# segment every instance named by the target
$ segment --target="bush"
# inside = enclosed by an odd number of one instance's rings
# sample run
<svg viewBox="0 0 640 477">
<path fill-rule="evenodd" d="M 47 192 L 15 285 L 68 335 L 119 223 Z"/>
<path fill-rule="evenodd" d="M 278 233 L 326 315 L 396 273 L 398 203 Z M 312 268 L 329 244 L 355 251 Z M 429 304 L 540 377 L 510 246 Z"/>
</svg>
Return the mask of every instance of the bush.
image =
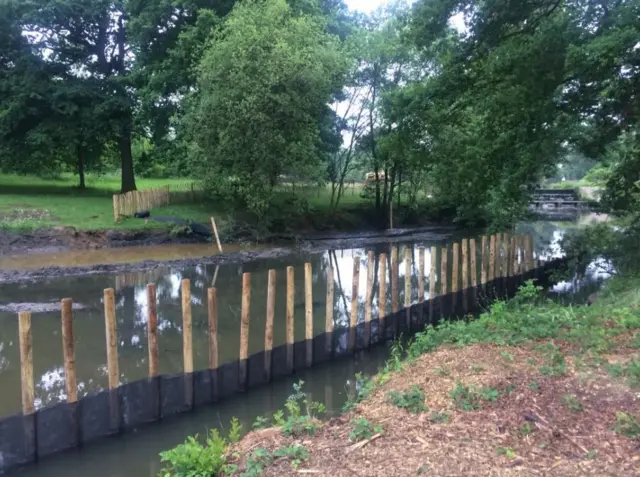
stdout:
<svg viewBox="0 0 640 477">
<path fill-rule="evenodd" d="M 415 414 L 419 414 L 423 412 L 427 412 L 429 409 L 425 403 L 426 395 L 416 384 L 407 391 L 393 391 L 388 393 L 387 396 L 391 404 L 398 408 L 405 409 L 410 413 Z"/>
</svg>

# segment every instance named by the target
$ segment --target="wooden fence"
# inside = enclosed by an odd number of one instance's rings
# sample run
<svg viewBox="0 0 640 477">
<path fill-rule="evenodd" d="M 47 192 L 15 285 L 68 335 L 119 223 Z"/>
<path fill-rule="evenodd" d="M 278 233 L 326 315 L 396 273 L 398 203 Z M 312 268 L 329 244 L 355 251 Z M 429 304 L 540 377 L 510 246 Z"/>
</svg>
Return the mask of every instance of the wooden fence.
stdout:
<svg viewBox="0 0 640 477">
<path fill-rule="evenodd" d="M 173 184 L 151 189 L 133 191 L 123 194 L 113 194 L 113 209 L 115 222 L 117 222 L 123 217 L 131 217 L 140 212 L 144 211 L 148 211 L 154 208 L 177 203 L 192 202 L 203 197 L 203 190 L 197 186 L 195 182 L 186 182 L 181 184 Z"/>
<path fill-rule="evenodd" d="M 138 421 L 151 422 L 171 413 L 190 409 L 205 402 L 214 402 L 225 393 L 212 391 L 216 386 L 229 388 L 236 392 L 286 374 L 301 366 L 306 367 L 325 361 L 338 352 L 334 332 L 347 332 L 346 353 L 395 337 L 402 331 L 396 328 L 389 333 L 389 322 L 405 322 L 411 332 L 422 329 L 427 321 L 419 322 L 419 326 L 411 326 L 416 315 L 428 315 L 430 323 L 437 316 L 451 316 L 479 310 L 477 292 L 490 296 L 494 290 L 509 282 L 511 294 L 525 278 L 537 276 L 542 269 L 534 256 L 532 237 L 504 234 L 482 237 L 480 243 L 466 239 L 452 245 L 452 260 L 448 263 L 448 247 L 430 247 L 430 270 L 425 270 L 425 247 L 418 248 L 417 268 L 412 263 L 413 255 L 408 247 L 401 264 L 397 246 L 391 248 L 390 265 L 387 269 L 387 254 L 380 254 L 377 263 L 373 252 L 369 252 L 365 270 L 367 286 L 363 313 L 359 316 L 359 279 L 363 263 L 360 256 L 354 257 L 352 295 L 348 328 L 334 330 L 334 269 L 328 268 L 326 290 L 326 314 L 322 330 L 314 329 L 313 274 L 310 262 L 304 265 L 304 316 L 299 323 L 305 329 L 305 341 L 294 343 L 295 314 L 294 267 L 286 268 L 286 336 L 284 345 L 274 348 L 273 335 L 276 289 L 276 270 L 269 270 L 265 323 L 264 350 L 249 357 L 249 337 L 251 322 L 251 273 L 243 273 L 242 282 L 238 362 L 220 364 L 218 352 L 218 316 L 216 288 L 209 288 L 207 294 L 209 359 L 208 370 L 193 372 L 191 281 L 187 279 L 181 281 L 183 357 L 184 376 L 158 376 L 158 338 L 156 285 L 148 284 L 146 288 L 148 303 L 148 380 L 122 384 L 119 368 L 115 297 L 114 289 L 106 289 L 103 296 L 105 325 L 108 392 L 116 391 L 116 400 L 111 404 L 118 409 L 114 426 L 120 430 Z M 36 411 L 34 391 L 33 356 L 30 312 L 19 313 L 19 331 L 22 401 L 22 416 L 26 417 L 52 408 Z M 67 404 L 74 405 L 78 401 L 72 309 L 72 299 L 62 299 L 61 323 Z M 158 400 L 159 388 L 165 400 L 165 387 L 180 382 L 180 392 L 173 393 L 181 403 L 165 409 L 166 402 L 160 399 L 150 411 L 137 417 L 122 417 L 121 413 L 132 413 L 127 392 L 140 392 L 141 386 L 149 386 L 150 400 Z M 401 265 L 405 271 L 404 310 L 400 310 L 398 278 Z M 387 281 L 391 287 L 391 314 L 387 313 Z M 8 437 L 9 430 L 4 431 L 0 420 L 0 442 Z M 379 299 L 373 300 L 377 268 Z M 76 430 L 86 424 L 82 421 L 74 424 Z M 440 271 L 436 268 L 438 256 L 441 264 Z M 373 339 L 371 330 L 376 330 L 377 338 Z M 39 429 L 34 439 L 41 439 Z M 69 446 L 80 445 L 76 439 Z M 138 396 L 136 402 L 147 402 Z M 377 307 L 377 320 L 372 320 Z M 49 432 L 64 432 L 58 428 Z M 49 436 L 47 443 L 56 441 Z M 412 271 L 417 269 L 417 278 Z"/>
</svg>

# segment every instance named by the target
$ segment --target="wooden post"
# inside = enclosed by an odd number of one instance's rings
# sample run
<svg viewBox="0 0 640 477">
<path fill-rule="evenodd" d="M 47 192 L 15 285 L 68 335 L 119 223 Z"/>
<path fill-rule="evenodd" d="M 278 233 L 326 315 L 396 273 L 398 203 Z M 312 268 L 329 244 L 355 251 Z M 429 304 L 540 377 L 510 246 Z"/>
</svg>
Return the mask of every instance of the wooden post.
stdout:
<svg viewBox="0 0 640 477">
<path fill-rule="evenodd" d="M 370 323 L 372 316 L 372 307 L 373 291 L 374 275 L 375 271 L 374 267 L 375 259 L 375 253 L 369 250 L 367 260 L 367 285 L 365 301 L 365 323 Z"/>
<path fill-rule="evenodd" d="M 313 284 L 312 267 L 312 263 L 305 263 L 305 329 L 306 351 L 306 363 L 307 367 L 311 367 L 313 363 L 313 301 L 312 290 Z"/>
<path fill-rule="evenodd" d="M 114 289 L 104 289 L 104 302 L 105 320 L 106 334 L 107 356 L 108 378 L 108 384 L 110 391 L 119 387 L 119 374 L 117 338 L 115 315 L 115 296 Z"/>
<path fill-rule="evenodd" d="M 113 205 L 114 217 L 114 221 L 116 224 L 119 220 L 119 212 L 118 195 L 114 193 L 113 198 Z"/>
<path fill-rule="evenodd" d="M 487 239 L 486 235 L 482 237 L 481 246 L 481 284 L 484 285 L 487 283 L 488 272 L 487 253 Z"/>
<path fill-rule="evenodd" d="M 478 278 L 477 273 L 477 262 L 476 243 L 475 239 L 470 239 L 469 246 L 470 244 L 470 259 L 471 287 L 476 288 L 478 284 L 477 279 Z"/>
<path fill-rule="evenodd" d="M 294 278 L 294 268 L 290 266 L 287 269 L 287 285 L 286 308 L 286 335 L 287 357 L 287 368 L 289 372 L 293 372 L 294 362 L 293 348 L 295 339 L 294 332 L 294 317 L 295 313 L 294 304 L 295 287 Z"/>
<path fill-rule="evenodd" d="M 212 228 L 213 230 L 217 245 L 218 248 L 220 253 L 223 253 L 223 251 L 220 240 L 215 220 L 213 216 L 212 215 L 211 220 Z"/>
<path fill-rule="evenodd" d="M 148 333 L 148 351 L 149 363 L 148 367 L 149 377 L 152 378 L 158 375 L 158 349 L 157 326 L 157 301 L 156 288 L 155 284 L 148 284 L 146 288 L 147 295 L 148 317 L 147 331 Z"/>
<path fill-rule="evenodd" d="M 446 295 L 448 291 L 447 288 L 448 268 L 447 264 L 448 258 L 448 246 L 446 246 L 441 249 L 442 250 L 441 255 L 441 273 L 440 277 L 441 291 L 441 295 Z"/>
<path fill-rule="evenodd" d="M 332 334 L 334 327 L 334 274 L 333 267 L 329 266 L 327 273 L 327 282 L 325 322 L 326 340 L 326 349 L 329 354 L 332 350 Z"/>
<path fill-rule="evenodd" d="M 495 249 L 496 253 L 495 278 L 497 279 L 503 277 L 504 272 L 501 267 L 502 263 L 501 250 L 502 246 L 501 245 L 501 234 L 496 234 L 496 245 Z"/>
<path fill-rule="evenodd" d="M 458 291 L 459 279 L 459 246 L 458 242 L 453 244 L 452 267 L 452 284 L 451 291 L 454 293 Z"/>
<path fill-rule="evenodd" d="M 75 358 L 72 315 L 72 298 L 64 298 L 61 303 L 62 338 L 63 344 L 63 352 L 65 375 L 65 384 L 68 404 L 77 402 L 77 384 L 75 364 Z"/>
<path fill-rule="evenodd" d="M 182 310 L 183 320 L 183 328 L 182 332 L 183 340 L 183 353 L 184 373 L 187 374 L 193 373 L 193 361 L 192 338 L 192 317 L 191 302 L 190 279 L 183 279 L 181 283 Z"/>
<path fill-rule="evenodd" d="M 379 275 L 378 308 L 378 339 L 386 339 L 384 323 L 384 319 L 386 316 L 386 296 L 387 288 L 386 284 L 387 276 L 387 257 L 385 253 L 381 253 L 379 257 Z"/>
<path fill-rule="evenodd" d="M 418 300 L 419 304 L 424 303 L 425 297 L 425 285 L 424 281 L 425 275 L 425 247 L 419 247 L 418 252 Z"/>
<path fill-rule="evenodd" d="M 518 273 L 518 259 L 517 240 L 517 236 L 512 236 L 511 239 L 510 254 L 511 252 L 511 260 L 510 267 L 512 271 L 511 276 L 516 276 Z"/>
<path fill-rule="evenodd" d="M 436 290 L 437 256 L 437 247 L 431 247 L 430 252 L 430 262 L 429 285 L 429 299 L 432 300 L 437 294 Z"/>
<path fill-rule="evenodd" d="M 31 328 L 31 312 L 19 312 L 19 339 L 20 355 L 21 379 L 22 411 L 24 415 L 33 414 L 35 411 L 35 399 L 34 386 L 33 363 L 32 335 Z"/>
<path fill-rule="evenodd" d="M 392 313 L 398 312 L 399 306 L 398 274 L 398 247 L 392 247 L 391 252 L 391 287 Z"/>
<path fill-rule="evenodd" d="M 239 383 L 242 388 L 246 387 L 247 377 L 247 365 L 249 342 L 250 307 L 251 299 L 251 273 L 244 273 L 242 283 L 241 319 L 240 340 L 240 348 L 239 357 L 240 361 L 239 372 Z"/>
<path fill-rule="evenodd" d="M 488 279 L 489 283 L 495 279 L 496 246 L 496 236 L 491 234 L 490 241 L 489 264 L 489 268 Z"/>
<path fill-rule="evenodd" d="M 217 308 L 217 293 L 216 288 L 208 288 L 208 305 L 209 351 L 209 370 L 217 369 L 219 364 L 218 351 L 217 322 L 218 311 Z"/>
<path fill-rule="evenodd" d="M 503 236 L 502 242 L 503 254 L 502 259 L 503 277 L 507 277 L 510 275 L 509 264 L 509 255 L 510 237 L 508 233 L 504 233 Z"/>
<path fill-rule="evenodd" d="M 411 255 L 412 250 L 411 250 L 408 245 L 405 249 L 404 257 L 405 277 L 405 294 L 404 305 L 406 309 L 410 308 L 412 301 L 412 292 L 411 294 L 412 286 Z"/>
<path fill-rule="evenodd" d="M 468 239 L 463 239 L 462 242 L 462 290 L 466 290 L 469 286 L 469 263 L 468 250 L 469 248 L 468 243 Z"/>
<path fill-rule="evenodd" d="M 349 345 L 349 349 L 352 350 L 355 344 L 355 334 L 358 320 L 359 302 L 359 278 L 361 257 L 355 256 L 353 264 L 352 293 L 350 323 Z"/>
<path fill-rule="evenodd" d="M 527 234 L 525 238 L 526 242 L 527 256 L 528 259 L 527 264 L 527 271 L 529 271 L 535 268 L 534 254 L 533 241 L 533 237 L 531 234 Z"/>
<path fill-rule="evenodd" d="M 271 377 L 271 352 L 273 348 L 273 327 L 275 311 L 276 283 L 276 270 L 271 269 L 268 273 L 268 286 L 266 311 L 265 334 L 265 354 L 264 359 L 266 381 L 270 381 Z"/>
</svg>

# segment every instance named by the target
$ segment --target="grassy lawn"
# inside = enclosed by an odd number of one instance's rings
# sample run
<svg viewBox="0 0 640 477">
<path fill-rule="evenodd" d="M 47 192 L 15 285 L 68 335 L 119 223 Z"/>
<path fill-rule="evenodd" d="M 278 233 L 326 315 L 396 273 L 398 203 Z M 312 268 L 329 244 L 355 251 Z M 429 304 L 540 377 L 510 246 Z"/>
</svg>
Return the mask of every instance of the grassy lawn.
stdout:
<svg viewBox="0 0 640 477">
<path fill-rule="evenodd" d="M 30 176 L 0 175 L 0 228 L 15 230 L 28 230 L 60 226 L 70 226 L 85 230 L 95 230 L 116 228 L 133 229 L 167 228 L 167 225 L 151 221 L 146 224 L 142 220 L 126 219 L 117 224 L 113 221 L 112 195 L 118 192 L 121 180 L 116 176 L 87 176 L 87 190 L 78 190 L 77 179 L 69 174 L 57 179 L 46 179 Z M 174 216 L 207 223 L 209 218 L 214 212 L 209 204 L 201 203 L 171 205 L 153 210 L 155 215 Z M 178 188 L 184 188 L 192 181 L 181 179 L 137 179 L 138 189 L 146 189 L 169 185 Z"/>
</svg>

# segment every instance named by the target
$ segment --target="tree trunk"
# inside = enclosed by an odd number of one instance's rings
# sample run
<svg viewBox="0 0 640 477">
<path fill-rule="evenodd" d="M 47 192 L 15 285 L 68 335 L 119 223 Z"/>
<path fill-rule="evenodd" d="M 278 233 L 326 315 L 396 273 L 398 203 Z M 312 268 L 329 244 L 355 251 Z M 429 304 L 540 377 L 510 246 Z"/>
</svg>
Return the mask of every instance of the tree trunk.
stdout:
<svg viewBox="0 0 640 477">
<path fill-rule="evenodd" d="M 398 187 L 397 185 L 398 193 L 397 204 L 399 208 L 401 205 L 401 196 L 402 176 L 402 169 L 400 169 L 398 176 Z"/>
<path fill-rule="evenodd" d="M 86 188 L 85 177 L 85 161 L 84 148 L 80 145 L 78 145 L 77 150 L 77 170 L 79 178 L 79 189 L 83 190 Z"/>
<path fill-rule="evenodd" d="M 124 193 L 136 190 L 136 187 L 132 154 L 131 147 L 131 133 L 126 128 L 121 134 L 119 138 L 119 145 L 121 160 L 121 193 Z"/>
</svg>

